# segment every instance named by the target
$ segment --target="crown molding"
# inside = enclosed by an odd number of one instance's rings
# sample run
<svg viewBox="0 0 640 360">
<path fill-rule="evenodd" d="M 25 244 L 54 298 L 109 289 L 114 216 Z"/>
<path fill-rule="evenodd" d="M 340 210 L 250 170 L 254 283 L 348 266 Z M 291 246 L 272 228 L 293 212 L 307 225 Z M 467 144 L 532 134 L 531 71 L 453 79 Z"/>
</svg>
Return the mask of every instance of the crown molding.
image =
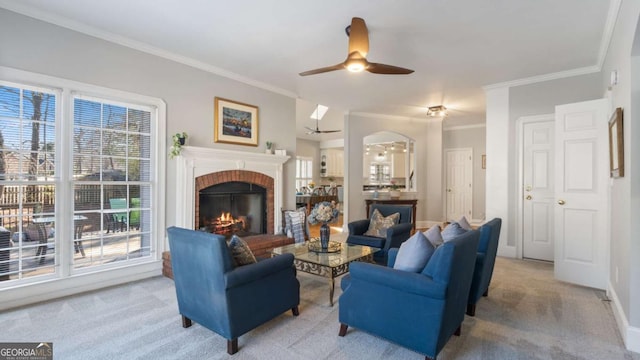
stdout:
<svg viewBox="0 0 640 360">
<path fill-rule="evenodd" d="M 443 127 L 443 131 L 449 131 L 462 130 L 480 128 L 485 128 L 486 126 L 486 124 L 474 124 L 472 125 L 463 125 L 457 126 Z"/>
<path fill-rule="evenodd" d="M 507 87 L 512 87 L 532 84 L 536 83 L 582 75 L 594 73 L 601 71 L 600 67 L 596 65 L 580 68 L 564 71 L 536 76 L 499 83 L 483 86 L 482 88 L 485 92 L 490 90 Z"/>
<path fill-rule="evenodd" d="M 603 35 L 599 52 L 598 64 L 597 65 L 600 70 L 601 70 L 603 66 L 606 59 L 607 52 L 612 39 L 617 19 L 621 5 L 622 0 L 610 0 L 610 4 L 607 17 L 604 28 Z"/>
<path fill-rule="evenodd" d="M 349 117 L 350 116 L 355 116 L 366 117 L 383 119 L 392 120 L 402 120 L 406 121 L 419 120 L 420 118 L 395 115 L 383 114 L 376 113 L 360 112 L 348 112 Z"/>
<path fill-rule="evenodd" d="M 67 18 L 34 9 L 14 1 L 0 0 L 0 7 L 26 16 L 97 38 L 126 47 L 166 59 L 204 71 L 246 84 L 254 87 L 259 88 L 292 98 L 298 98 L 297 94 L 291 91 L 256 80 L 235 73 L 192 58 L 161 49 L 139 41 L 135 40 L 93 27 Z"/>
</svg>

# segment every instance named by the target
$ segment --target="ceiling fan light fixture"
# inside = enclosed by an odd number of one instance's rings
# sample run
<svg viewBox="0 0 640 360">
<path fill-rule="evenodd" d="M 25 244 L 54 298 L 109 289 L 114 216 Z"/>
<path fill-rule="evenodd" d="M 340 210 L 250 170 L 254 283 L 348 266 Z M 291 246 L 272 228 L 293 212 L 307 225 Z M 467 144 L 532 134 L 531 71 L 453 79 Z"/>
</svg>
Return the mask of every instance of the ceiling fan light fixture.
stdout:
<svg viewBox="0 0 640 360">
<path fill-rule="evenodd" d="M 428 108 L 427 116 L 434 117 L 440 116 L 441 117 L 446 117 L 448 114 L 447 109 L 446 107 L 442 105 L 437 105 L 439 106 L 433 106 Z"/>
<path fill-rule="evenodd" d="M 346 65 L 347 70 L 351 72 L 362 72 L 365 68 L 366 67 L 364 61 L 360 60 L 350 60 Z"/>
</svg>

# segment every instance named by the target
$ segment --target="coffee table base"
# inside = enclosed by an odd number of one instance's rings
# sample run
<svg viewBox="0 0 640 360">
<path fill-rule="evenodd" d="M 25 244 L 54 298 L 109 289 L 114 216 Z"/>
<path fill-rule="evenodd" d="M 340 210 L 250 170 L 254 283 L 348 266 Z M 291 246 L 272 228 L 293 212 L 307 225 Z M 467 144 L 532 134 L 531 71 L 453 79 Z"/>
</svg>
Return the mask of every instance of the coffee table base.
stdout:
<svg viewBox="0 0 640 360">
<path fill-rule="evenodd" d="M 334 267 L 321 265 L 320 264 L 312 263 L 297 259 L 294 260 L 294 265 L 297 270 L 310 274 L 325 277 L 329 279 L 329 296 L 330 306 L 334 306 L 333 296 L 334 298 L 335 280 L 337 277 L 347 273 L 349 270 L 349 264 L 354 261 L 368 262 L 373 263 L 373 253 L 347 263 L 339 265 Z"/>
</svg>

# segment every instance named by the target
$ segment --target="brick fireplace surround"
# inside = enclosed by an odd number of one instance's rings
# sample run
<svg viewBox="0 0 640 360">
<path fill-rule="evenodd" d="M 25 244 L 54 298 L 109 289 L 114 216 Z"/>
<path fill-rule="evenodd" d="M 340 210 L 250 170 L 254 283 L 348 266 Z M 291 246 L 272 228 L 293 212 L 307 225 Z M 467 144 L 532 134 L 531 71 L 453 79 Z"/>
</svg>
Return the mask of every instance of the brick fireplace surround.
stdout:
<svg viewBox="0 0 640 360">
<path fill-rule="evenodd" d="M 267 233 L 273 234 L 275 229 L 274 222 L 274 180 L 270 176 L 252 171 L 242 170 L 229 170 L 206 174 L 195 178 L 195 205 L 194 209 L 195 213 L 195 230 L 200 228 L 199 219 L 200 221 L 199 211 L 200 207 L 199 200 L 199 191 L 214 185 L 233 181 L 250 183 L 261 186 L 266 189 L 267 224 L 266 223 Z"/>
</svg>

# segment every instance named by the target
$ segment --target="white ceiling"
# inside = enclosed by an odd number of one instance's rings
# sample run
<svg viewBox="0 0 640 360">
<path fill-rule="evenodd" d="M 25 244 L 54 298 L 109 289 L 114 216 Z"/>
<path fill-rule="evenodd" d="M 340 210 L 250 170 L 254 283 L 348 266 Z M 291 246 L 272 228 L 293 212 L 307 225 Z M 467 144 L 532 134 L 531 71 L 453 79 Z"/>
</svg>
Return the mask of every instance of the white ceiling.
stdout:
<svg viewBox="0 0 640 360">
<path fill-rule="evenodd" d="M 297 125 L 299 137 L 316 140 L 342 137 L 342 133 L 321 136 L 305 134 L 304 126 L 316 127 L 309 117 L 317 102 L 331 107 L 320 125 L 320 130 L 342 128 L 345 111 L 424 118 L 428 106 L 443 104 L 451 110 L 447 122 L 450 126 L 484 122 L 484 86 L 523 79 L 528 82 L 560 75 L 588 73 L 599 70 L 609 41 L 612 21 L 617 13 L 618 0 L 367 0 L 245 0 L 223 1 L 199 0 L 105 0 L 0 0 L 1 7 L 167 57 L 298 98 Z M 367 60 L 414 69 L 415 73 L 408 75 L 377 75 L 365 72 L 353 74 L 344 70 L 304 77 L 298 76 L 299 72 L 340 63 L 347 57 L 348 38 L 344 30 L 354 16 L 363 17 L 369 30 L 370 51 Z"/>
</svg>

